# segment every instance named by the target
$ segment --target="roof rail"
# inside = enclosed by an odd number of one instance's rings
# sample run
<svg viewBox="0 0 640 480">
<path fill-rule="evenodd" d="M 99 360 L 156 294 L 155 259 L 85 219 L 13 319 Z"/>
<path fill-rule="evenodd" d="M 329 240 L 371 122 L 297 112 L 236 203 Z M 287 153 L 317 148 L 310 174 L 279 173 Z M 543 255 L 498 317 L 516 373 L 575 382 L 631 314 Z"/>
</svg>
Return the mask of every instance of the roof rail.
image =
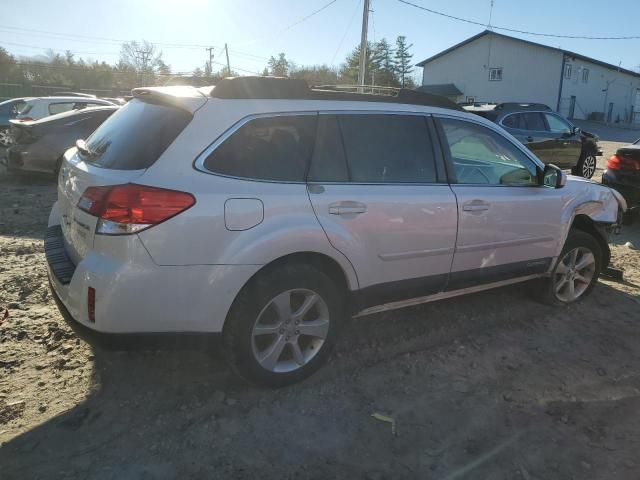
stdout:
<svg viewBox="0 0 640 480">
<path fill-rule="evenodd" d="M 220 80 L 210 93 L 212 97 L 224 99 L 287 99 L 332 100 L 398 103 L 430 106 L 458 110 L 463 110 L 456 103 L 445 97 L 403 88 L 360 85 L 326 85 L 309 87 L 305 80 L 279 77 L 259 77 L 233 77 Z"/>
<path fill-rule="evenodd" d="M 498 104 L 495 108 L 496 110 L 513 109 L 536 109 L 551 110 L 551 108 L 545 104 L 532 102 L 505 102 Z"/>
</svg>

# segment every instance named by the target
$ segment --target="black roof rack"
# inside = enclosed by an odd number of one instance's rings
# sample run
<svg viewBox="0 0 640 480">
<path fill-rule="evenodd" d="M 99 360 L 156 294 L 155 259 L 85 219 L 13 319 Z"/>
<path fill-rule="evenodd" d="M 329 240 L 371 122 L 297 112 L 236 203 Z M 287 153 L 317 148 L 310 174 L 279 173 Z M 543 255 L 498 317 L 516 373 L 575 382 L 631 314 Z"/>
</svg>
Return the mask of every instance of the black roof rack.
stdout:
<svg viewBox="0 0 640 480">
<path fill-rule="evenodd" d="M 528 102 L 506 102 L 498 104 L 495 108 L 496 110 L 519 109 L 523 110 L 524 109 L 534 109 L 551 110 L 551 108 L 545 104 L 540 103 Z"/>
<path fill-rule="evenodd" d="M 240 77 L 226 78 L 219 81 L 211 93 L 212 97 L 224 99 L 296 99 L 357 101 L 395 103 L 420 105 L 459 110 L 463 110 L 456 103 L 445 97 L 402 88 L 370 86 L 336 85 L 309 86 L 305 80 L 276 77 Z"/>
</svg>

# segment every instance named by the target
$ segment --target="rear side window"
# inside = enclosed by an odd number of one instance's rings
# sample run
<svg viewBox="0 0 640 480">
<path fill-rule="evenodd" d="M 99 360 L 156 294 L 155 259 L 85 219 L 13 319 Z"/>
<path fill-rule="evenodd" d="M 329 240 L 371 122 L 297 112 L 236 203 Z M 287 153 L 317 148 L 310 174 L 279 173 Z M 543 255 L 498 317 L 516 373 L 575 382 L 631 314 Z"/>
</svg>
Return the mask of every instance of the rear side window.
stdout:
<svg viewBox="0 0 640 480">
<path fill-rule="evenodd" d="M 365 115 L 337 115 L 342 137 L 351 181 L 365 183 L 436 183 L 436 174 L 434 156 L 425 118 L 421 116 L 407 115 Z"/>
<path fill-rule="evenodd" d="M 48 110 L 51 115 L 60 113 L 68 111 L 72 109 L 74 105 L 73 103 L 53 103 L 48 106 Z"/>
<path fill-rule="evenodd" d="M 294 182 L 304 182 L 308 164 L 312 152 L 316 129 L 317 115 L 292 115 L 260 118 L 249 121 L 241 127 L 215 149 L 204 161 L 204 167 L 211 172 L 225 175 L 260 180 Z"/>
<path fill-rule="evenodd" d="M 547 129 L 542 113 L 536 112 L 529 112 L 531 113 L 526 113 L 520 114 L 523 116 L 526 123 L 526 129 L 536 131 L 546 131 Z"/>
<path fill-rule="evenodd" d="M 522 114 L 511 114 L 504 118 L 502 122 L 503 125 L 508 128 L 527 130 L 527 127 Z"/>
<path fill-rule="evenodd" d="M 87 150 L 92 153 L 83 156 L 83 160 L 93 165 L 105 168 L 121 170 L 135 170 L 148 168 L 156 161 L 187 125 L 192 118 L 191 114 L 179 108 L 133 99 L 108 118 L 86 141 Z"/>
<path fill-rule="evenodd" d="M 349 182 L 349 174 L 338 120 L 335 116 L 321 115 L 318 121 L 317 137 L 308 178 L 310 181 L 323 182 Z"/>
</svg>

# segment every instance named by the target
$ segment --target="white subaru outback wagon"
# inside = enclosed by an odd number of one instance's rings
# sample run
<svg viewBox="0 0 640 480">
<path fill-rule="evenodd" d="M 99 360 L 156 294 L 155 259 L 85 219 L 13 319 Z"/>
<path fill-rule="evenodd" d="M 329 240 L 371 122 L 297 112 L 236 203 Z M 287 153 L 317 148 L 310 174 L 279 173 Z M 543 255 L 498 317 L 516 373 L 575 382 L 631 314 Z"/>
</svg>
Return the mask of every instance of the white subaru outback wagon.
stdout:
<svg viewBox="0 0 640 480">
<path fill-rule="evenodd" d="M 401 89 L 395 97 L 343 92 L 329 87 L 311 89 L 302 81 L 273 78 L 226 78 L 213 88 L 172 87 L 135 89 L 131 101 L 65 155 L 58 179 L 58 199 L 51 212 L 45 243 L 51 287 L 76 324 L 106 335 L 158 333 L 221 333 L 227 358 L 236 371 L 250 381 L 275 386 L 289 384 L 308 376 L 326 360 L 345 318 L 535 279 L 541 297 L 554 304 L 567 304 L 587 295 L 609 261 L 608 232 L 616 228 L 626 207 L 623 199 L 610 188 L 564 174 L 556 166 L 546 166 L 498 125 L 463 111 L 447 99 Z"/>
</svg>

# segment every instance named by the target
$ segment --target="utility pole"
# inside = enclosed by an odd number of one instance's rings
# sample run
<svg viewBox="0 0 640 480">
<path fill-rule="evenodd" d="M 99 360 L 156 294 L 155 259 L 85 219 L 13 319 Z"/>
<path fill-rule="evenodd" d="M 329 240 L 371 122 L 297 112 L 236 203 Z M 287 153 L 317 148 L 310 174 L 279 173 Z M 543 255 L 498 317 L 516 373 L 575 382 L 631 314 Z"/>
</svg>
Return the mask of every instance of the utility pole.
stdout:
<svg viewBox="0 0 640 480">
<path fill-rule="evenodd" d="M 231 76 L 231 71 L 229 57 L 228 46 L 226 42 L 225 44 L 225 50 L 227 66 L 227 75 L 230 76 Z"/>
<path fill-rule="evenodd" d="M 207 50 L 209 54 L 208 69 L 208 75 L 211 75 L 213 67 L 212 68 L 213 63 L 213 59 L 214 57 L 213 52 L 214 48 L 213 47 L 209 47 L 204 50 Z"/>
<path fill-rule="evenodd" d="M 364 0 L 361 37 L 360 52 L 360 59 L 358 77 L 358 85 L 360 86 L 364 85 L 365 79 L 365 75 L 367 51 L 368 20 L 369 14 L 369 0 Z M 362 88 L 358 90 L 362 92 Z"/>
</svg>

